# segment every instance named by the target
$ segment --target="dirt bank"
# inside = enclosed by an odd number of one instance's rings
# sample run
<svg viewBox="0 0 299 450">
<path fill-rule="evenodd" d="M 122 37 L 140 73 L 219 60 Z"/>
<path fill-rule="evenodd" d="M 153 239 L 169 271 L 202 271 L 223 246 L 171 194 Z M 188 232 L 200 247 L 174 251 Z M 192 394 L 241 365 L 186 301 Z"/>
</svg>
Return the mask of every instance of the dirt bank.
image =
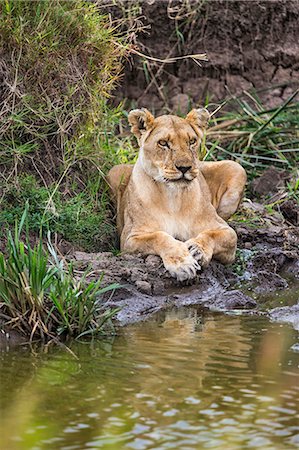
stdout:
<svg viewBox="0 0 299 450">
<path fill-rule="evenodd" d="M 200 67 L 191 60 L 180 60 L 170 64 L 164 64 L 136 57 L 127 62 L 123 79 L 120 87 L 116 93 L 116 101 L 122 101 L 127 97 L 129 106 L 135 105 L 148 107 L 154 111 L 168 110 L 184 112 L 190 103 L 203 105 L 208 97 L 209 103 L 252 89 L 262 90 L 271 86 L 275 86 L 271 93 L 261 92 L 262 99 L 271 107 L 280 104 L 282 100 L 288 98 L 298 84 L 299 76 L 299 3 L 295 0 L 275 0 L 229 1 L 223 0 L 199 2 L 195 1 L 187 2 L 164 0 L 141 1 L 137 16 L 146 28 L 143 32 L 137 34 L 136 44 L 141 51 L 154 57 L 163 58 L 201 53 L 205 52 L 210 60 Z M 108 8 L 113 19 L 120 18 L 124 13 L 124 4 Z M 125 2 L 129 9 L 130 2 Z M 137 24 L 132 19 L 130 24 Z"/>
</svg>

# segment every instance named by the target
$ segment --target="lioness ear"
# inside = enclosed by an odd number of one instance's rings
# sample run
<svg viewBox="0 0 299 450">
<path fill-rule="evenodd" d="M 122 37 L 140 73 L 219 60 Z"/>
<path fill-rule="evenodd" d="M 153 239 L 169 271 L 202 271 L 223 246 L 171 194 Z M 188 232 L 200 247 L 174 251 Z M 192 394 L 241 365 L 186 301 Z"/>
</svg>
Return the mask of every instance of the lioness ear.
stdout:
<svg viewBox="0 0 299 450">
<path fill-rule="evenodd" d="M 131 111 L 128 116 L 128 119 L 131 126 L 131 130 L 134 135 L 138 138 L 140 138 L 141 134 L 145 131 L 149 129 L 152 125 L 154 121 L 154 117 L 147 109 L 143 108 L 144 109 L 136 109 Z"/>
<path fill-rule="evenodd" d="M 210 116 L 209 112 L 204 108 L 199 108 L 201 109 L 193 109 L 187 114 L 186 119 L 190 124 L 195 126 L 201 129 L 205 129 L 207 126 Z"/>
</svg>

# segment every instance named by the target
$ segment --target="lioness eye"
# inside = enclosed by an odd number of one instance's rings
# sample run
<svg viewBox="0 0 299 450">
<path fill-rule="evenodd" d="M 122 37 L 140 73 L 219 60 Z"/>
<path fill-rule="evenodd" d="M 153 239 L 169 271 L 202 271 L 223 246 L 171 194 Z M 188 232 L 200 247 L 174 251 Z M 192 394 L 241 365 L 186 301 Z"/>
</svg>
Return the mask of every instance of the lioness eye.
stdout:
<svg viewBox="0 0 299 450">
<path fill-rule="evenodd" d="M 190 139 L 189 143 L 191 144 L 189 145 L 194 145 L 196 143 L 196 139 L 195 138 L 191 138 L 193 139 Z"/>
<path fill-rule="evenodd" d="M 168 142 L 165 140 L 159 140 L 158 143 L 159 145 L 164 147 L 168 147 Z"/>
</svg>

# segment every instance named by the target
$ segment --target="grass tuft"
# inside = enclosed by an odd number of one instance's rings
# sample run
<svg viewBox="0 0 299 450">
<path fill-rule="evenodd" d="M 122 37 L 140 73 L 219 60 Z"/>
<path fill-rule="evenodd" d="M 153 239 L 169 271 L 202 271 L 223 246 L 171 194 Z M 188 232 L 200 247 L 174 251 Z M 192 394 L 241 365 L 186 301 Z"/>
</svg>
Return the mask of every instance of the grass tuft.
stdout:
<svg viewBox="0 0 299 450">
<path fill-rule="evenodd" d="M 86 283 L 87 272 L 77 281 L 72 266 L 59 258 L 49 239 L 48 250 L 45 250 L 41 239 L 33 248 L 29 242 L 28 235 L 28 205 L 21 218 L 20 222 L 15 224 L 14 234 L 8 232 L 6 256 L 0 252 L 0 317 L 5 320 L 6 324 L 17 329 L 24 335 L 45 340 L 53 339 L 57 341 L 57 336 L 68 337 L 81 337 L 85 335 L 94 335 L 101 332 L 114 314 L 115 310 L 103 310 L 102 295 L 109 290 L 117 289 L 117 283 L 101 289 L 101 278 L 96 282 Z M 25 243 L 21 238 L 24 227 L 26 228 L 26 238 Z"/>
<path fill-rule="evenodd" d="M 263 106 L 257 96 L 247 94 L 249 101 L 237 99 L 237 109 L 231 112 L 213 119 L 215 124 L 209 128 L 206 139 L 207 155 L 206 159 L 234 159 L 241 163 L 248 172 L 252 178 L 271 165 L 277 166 L 282 169 L 292 170 L 298 167 L 299 159 L 299 102 L 295 100 L 299 92 L 298 90 L 293 93 L 291 97 L 279 107 L 272 109 L 268 109 Z"/>
</svg>

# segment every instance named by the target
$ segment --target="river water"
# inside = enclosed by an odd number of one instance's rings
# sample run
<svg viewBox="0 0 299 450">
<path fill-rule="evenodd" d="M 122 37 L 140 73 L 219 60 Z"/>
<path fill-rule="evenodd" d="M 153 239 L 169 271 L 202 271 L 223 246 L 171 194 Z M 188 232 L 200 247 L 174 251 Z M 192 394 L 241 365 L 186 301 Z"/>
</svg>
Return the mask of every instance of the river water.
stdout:
<svg viewBox="0 0 299 450">
<path fill-rule="evenodd" d="M 299 354 L 290 348 L 298 341 L 298 334 L 288 326 L 271 323 L 264 317 L 214 314 L 192 308 L 162 312 L 150 321 L 122 329 L 114 339 L 76 343 L 70 345 L 78 360 L 61 348 L 29 349 L 25 347 L 1 350 L 1 423 L 0 428 L 1 450 L 29 450 L 137 449 L 177 449 L 181 450 L 194 449 L 241 450 L 245 449 L 280 450 L 294 449 L 299 447 L 299 374 L 298 370 Z"/>
</svg>

